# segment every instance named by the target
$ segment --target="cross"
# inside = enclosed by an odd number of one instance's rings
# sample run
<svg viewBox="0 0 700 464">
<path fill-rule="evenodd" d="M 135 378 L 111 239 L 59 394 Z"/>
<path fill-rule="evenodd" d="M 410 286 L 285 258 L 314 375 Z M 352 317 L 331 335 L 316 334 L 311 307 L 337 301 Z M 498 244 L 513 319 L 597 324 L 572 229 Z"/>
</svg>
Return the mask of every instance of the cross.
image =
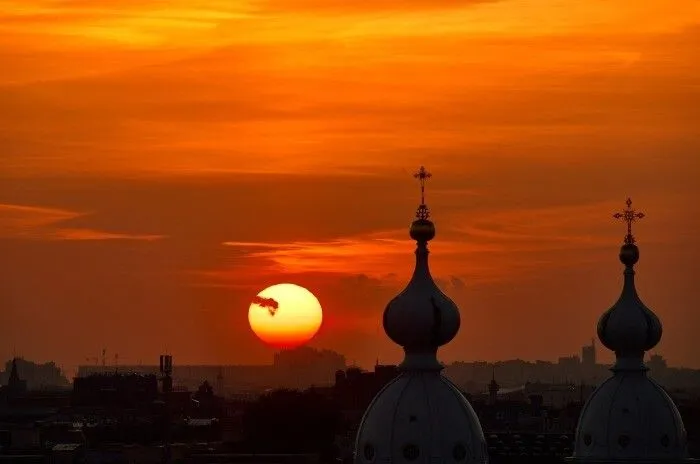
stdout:
<svg viewBox="0 0 700 464">
<path fill-rule="evenodd" d="M 425 204 L 425 181 L 433 176 L 427 171 L 424 166 L 421 166 L 419 170 L 414 174 L 414 178 L 418 178 L 421 186 L 421 205 Z"/>
<path fill-rule="evenodd" d="M 612 216 L 616 219 L 621 219 L 627 223 L 627 234 L 625 238 L 625 244 L 634 244 L 635 240 L 632 234 L 632 223 L 637 220 L 645 217 L 644 213 L 638 212 L 632 208 L 632 201 L 629 197 L 626 202 L 627 208 L 621 212 L 618 212 Z"/>
</svg>

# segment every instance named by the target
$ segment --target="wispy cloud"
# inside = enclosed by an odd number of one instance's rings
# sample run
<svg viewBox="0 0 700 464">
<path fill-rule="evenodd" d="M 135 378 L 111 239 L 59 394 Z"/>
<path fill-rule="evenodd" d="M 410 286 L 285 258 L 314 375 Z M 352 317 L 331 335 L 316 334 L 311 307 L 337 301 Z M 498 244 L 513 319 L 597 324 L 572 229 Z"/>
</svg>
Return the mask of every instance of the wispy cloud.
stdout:
<svg viewBox="0 0 700 464">
<path fill-rule="evenodd" d="M 118 233 L 85 228 L 66 227 L 64 223 L 76 218 L 88 216 L 88 214 L 63 209 L 11 204 L 0 204 L 0 238 L 28 239 L 37 240 L 69 240 L 73 241 L 88 240 L 138 240 L 151 241 L 166 238 L 162 235 Z"/>
<path fill-rule="evenodd" d="M 606 216 L 605 212 L 614 210 L 614 204 L 607 202 L 574 206 L 501 211 L 482 213 L 476 216 L 459 213 L 443 219 L 452 225 L 438 231 L 439 237 L 430 243 L 432 267 L 436 275 L 455 286 L 461 286 L 465 277 L 467 281 L 487 281 L 507 279 L 530 269 L 541 269 L 576 264 L 576 260 L 565 262 L 559 259 L 560 254 L 580 250 L 600 250 L 611 246 L 610 230 L 600 218 Z M 226 241 L 224 245 L 237 251 L 234 266 L 219 275 L 241 275 L 243 268 L 265 275 L 309 274 L 362 275 L 394 281 L 404 281 L 412 269 L 414 244 L 406 237 L 406 230 L 390 230 L 326 241 L 279 243 Z M 579 257 L 585 261 L 586 252 Z"/>
<path fill-rule="evenodd" d="M 135 234 L 115 233 L 88 229 L 60 228 L 53 233 L 53 238 L 60 240 L 134 240 L 153 241 L 165 238 L 167 237 L 163 235 Z M 51 235 L 46 236 L 51 238 Z"/>
<path fill-rule="evenodd" d="M 244 2 L 230 2 L 204 1 L 194 5 L 190 2 L 163 2 L 159 0 L 150 0 L 142 2 L 118 2 L 104 1 L 100 2 L 31 0 L 26 2 L 11 2 L 4 4 L 0 17 L 0 34 L 14 34 L 18 36 L 51 36 L 62 39 L 63 44 L 86 42 L 106 46 L 111 44 L 135 47 L 150 47 L 162 45 L 173 39 L 189 39 L 201 46 L 195 34 L 214 30 L 223 22 L 248 17 Z"/>
<path fill-rule="evenodd" d="M 379 0 L 375 1 L 359 0 L 352 2 L 336 0 L 262 0 L 254 3 L 260 10 L 268 12 L 307 13 L 335 14 L 370 13 L 420 11 L 449 10 L 464 8 L 478 4 L 499 0 L 439 0 L 435 1 L 425 0 Z"/>
<path fill-rule="evenodd" d="M 619 204 L 609 201 L 590 204 L 539 208 L 524 208 L 491 212 L 475 218 L 455 218 L 455 231 L 464 235 L 466 240 L 497 242 L 515 251 L 538 251 L 577 247 L 598 247 L 610 242 L 609 237 L 601 232 L 602 226 L 607 226 L 612 220 L 607 212 L 616 210 Z"/>
<path fill-rule="evenodd" d="M 0 204 L 0 235 L 4 236 L 19 235 L 25 235 L 30 231 L 81 216 L 80 213 L 60 209 L 32 206 L 8 204 Z"/>
</svg>

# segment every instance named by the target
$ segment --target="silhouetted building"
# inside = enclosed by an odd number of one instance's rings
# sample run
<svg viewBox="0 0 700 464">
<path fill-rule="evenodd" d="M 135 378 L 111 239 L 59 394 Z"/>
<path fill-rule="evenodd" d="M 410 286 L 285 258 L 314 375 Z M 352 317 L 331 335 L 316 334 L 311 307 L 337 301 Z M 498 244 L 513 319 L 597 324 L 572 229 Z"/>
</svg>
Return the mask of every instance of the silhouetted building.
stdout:
<svg viewBox="0 0 700 464">
<path fill-rule="evenodd" d="M 663 356 L 656 354 L 651 355 L 647 364 L 650 370 L 652 370 L 655 374 L 662 373 L 668 368 L 666 361 Z"/>
<path fill-rule="evenodd" d="M 172 379 L 173 365 L 172 356 L 168 355 L 161 355 L 159 359 L 159 372 L 161 376 L 162 389 L 163 393 L 169 393 L 173 391 L 173 377 Z"/>
<path fill-rule="evenodd" d="M 457 387 L 441 373 L 443 366 L 436 358 L 438 348 L 452 340 L 459 330 L 460 318 L 458 307 L 436 285 L 429 272 L 427 243 L 435 236 L 435 225 L 428 219 L 429 213 L 423 197 L 424 182 L 430 176 L 422 166 L 416 176 L 421 182 L 421 202 L 409 234 L 417 242 L 415 270 L 406 288 L 386 306 L 383 316 L 383 328 L 391 340 L 403 347 L 405 356 L 399 367 L 400 374 L 383 388 L 367 408 L 357 435 L 354 460 L 356 464 L 366 464 L 374 462 L 402 462 L 414 461 L 423 463 L 452 461 L 481 464 L 487 460 L 486 442 L 478 419 L 470 404 Z"/>
<path fill-rule="evenodd" d="M 205 380 L 216 386 L 217 394 L 229 396 L 233 394 L 259 394 L 268 389 L 281 388 L 303 389 L 310 385 L 327 386 L 333 385 L 335 372 L 347 368 L 344 356 L 330 350 L 319 350 L 309 347 L 301 347 L 282 351 L 275 355 L 273 364 L 257 365 L 172 365 L 172 359 L 170 355 L 172 385 L 174 390 L 181 389 L 195 390 Z M 78 366 L 78 377 L 84 377 L 98 373 L 102 374 L 118 372 L 125 374 L 158 375 L 163 381 L 165 376 L 161 371 L 159 365 L 128 365 L 110 366 L 93 364 Z"/>
<path fill-rule="evenodd" d="M 595 341 L 591 340 L 591 345 L 586 345 L 582 347 L 581 359 L 582 365 L 583 363 L 584 368 L 590 368 L 596 366 L 596 352 Z"/>
<path fill-rule="evenodd" d="M 155 375 L 117 374 L 95 374 L 87 377 L 74 379 L 72 398 L 72 406 L 77 407 L 106 408 L 144 408 L 149 406 L 158 399 L 158 382 Z"/>
<path fill-rule="evenodd" d="M 11 367 L 9 376 L 7 384 L 2 390 L 4 394 L 7 398 L 12 398 L 24 393 L 27 391 L 27 384 L 26 380 L 22 380 L 19 376 L 17 365 L 17 358 L 14 358 L 11 363 Z"/>
<path fill-rule="evenodd" d="M 26 385 L 26 390 L 40 390 L 62 388 L 68 389 L 70 385 L 69 381 L 63 375 L 58 367 L 52 362 L 40 364 L 17 357 L 15 357 L 5 363 L 5 369 L 0 372 L 0 385 L 4 385 L 8 384 L 14 370 Z"/>
<path fill-rule="evenodd" d="M 493 405 L 497 402 L 498 394 L 500 389 L 500 385 L 496 382 L 495 375 L 495 370 L 494 370 L 491 381 L 488 386 L 489 398 L 489 404 Z"/>
<path fill-rule="evenodd" d="M 381 389 L 398 375 L 398 370 L 397 366 L 391 365 L 381 365 L 377 364 L 372 372 L 364 371 L 357 367 L 350 367 L 344 371 L 340 370 L 336 372 L 336 380 L 333 389 L 333 396 L 345 411 L 364 411 L 372 400 Z"/>
</svg>

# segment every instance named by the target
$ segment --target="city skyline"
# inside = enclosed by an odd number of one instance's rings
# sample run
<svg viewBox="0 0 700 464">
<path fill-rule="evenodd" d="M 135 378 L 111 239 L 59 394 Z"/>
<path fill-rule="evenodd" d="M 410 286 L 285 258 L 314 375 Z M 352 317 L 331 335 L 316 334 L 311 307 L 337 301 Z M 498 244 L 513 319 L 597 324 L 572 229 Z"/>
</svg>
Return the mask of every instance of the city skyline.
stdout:
<svg viewBox="0 0 700 464">
<path fill-rule="evenodd" d="M 700 210 L 698 206 L 700 74 L 695 54 L 700 38 L 700 5 L 686 0 L 669 9 L 663 1 L 519 2 L 513 0 L 423 3 L 261 2 L 194 0 L 165 12 L 159 2 L 57 2 L 34 0 L 0 12 L 0 59 L 7 71 L 0 77 L 1 125 L 0 210 L 0 360 L 15 354 L 72 367 L 98 355 L 104 346 L 130 364 L 169 351 L 179 363 L 258 364 L 276 351 L 255 338 L 246 319 L 250 302 L 266 286 L 287 282 L 302 285 L 317 296 L 323 308 L 323 323 L 311 346 L 336 350 L 366 366 L 378 357 L 394 363 L 402 354 L 382 333 L 381 312 L 409 279 L 415 251 L 407 232 L 421 194 L 411 175 L 424 163 L 434 175 L 426 194 L 440 238 L 430 243 L 431 268 L 439 285 L 459 306 L 463 323 L 457 338 L 439 353 L 440 360 L 551 359 L 571 354 L 590 339 L 599 316 L 619 298 L 623 269 L 617 257 L 626 229 L 612 218 L 629 196 L 648 217 L 634 229 L 642 254 L 636 269 L 639 294 L 663 322 L 664 336 L 658 348 L 671 363 L 700 369 L 696 277 L 700 272 Z M 601 363 L 613 358 L 602 351 Z"/>
</svg>

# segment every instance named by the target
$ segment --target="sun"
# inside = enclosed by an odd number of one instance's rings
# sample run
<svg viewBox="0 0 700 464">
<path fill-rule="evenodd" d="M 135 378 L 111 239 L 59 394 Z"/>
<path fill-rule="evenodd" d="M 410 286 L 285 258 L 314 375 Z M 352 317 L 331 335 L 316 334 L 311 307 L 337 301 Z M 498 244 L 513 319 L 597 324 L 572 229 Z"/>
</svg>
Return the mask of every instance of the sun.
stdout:
<svg viewBox="0 0 700 464">
<path fill-rule="evenodd" d="M 264 342 L 278 348 L 291 348 L 305 344 L 315 336 L 321 325 L 323 317 L 322 308 L 317 298 L 306 288 L 291 283 L 283 283 L 268 287 L 255 296 L 249 308 L 248 317 L 251 329 Z"/>
</svg>

